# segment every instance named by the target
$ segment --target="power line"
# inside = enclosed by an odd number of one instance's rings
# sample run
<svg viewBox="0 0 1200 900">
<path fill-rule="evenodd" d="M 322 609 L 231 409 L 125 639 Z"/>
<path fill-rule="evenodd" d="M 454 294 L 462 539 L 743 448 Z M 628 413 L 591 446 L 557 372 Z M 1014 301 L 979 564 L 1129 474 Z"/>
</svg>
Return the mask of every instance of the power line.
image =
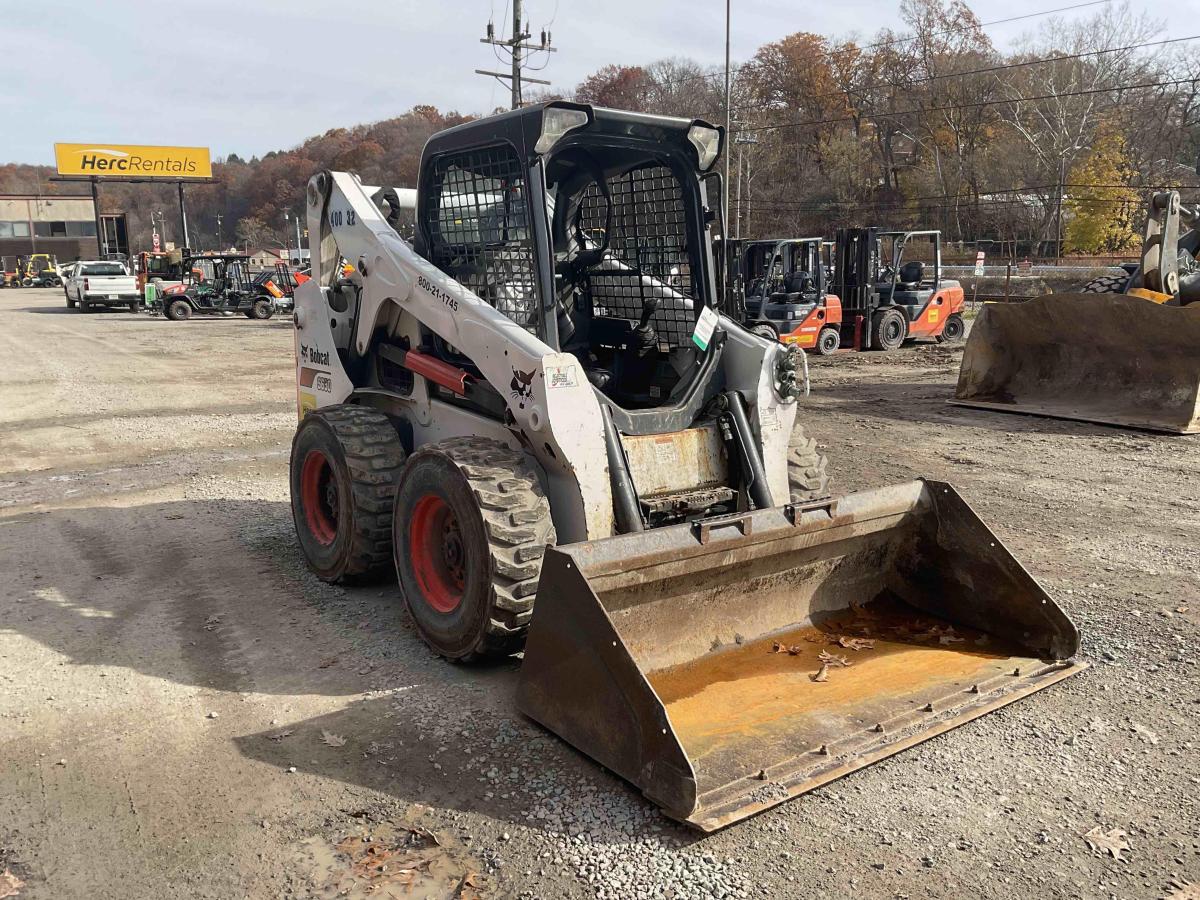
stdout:
<svg viewBox="0 0 1200 900">
<path fill-rule="evenodd" d="M 1082 3 L 1000 19 L 947 29 L 927 34 L 892 38 L 864 45 L 857 49 L 865 51 L 898 44 L 911 43 L 922 38 L 929 38 L 964 32 L 979 30 L 996 25 L 1006 24 L 1109 3 L 1112 0 L 1090 0 Z M 656 87 L 668 86 L 703 79 L 722 78 L 724 74 L 723 70 L 718 72 L 700 73 L 677 79 L 656 82 Z M 746 62 L 734 70 L 739 74 L 748 69 L 763 68 L 761 64 Z"/>
<path fill-rule="evenodd" d="M 488 22 L 486 35 L 481 42 L 492 46 L 494 55 L 501 61 L 500 55 L 501 51 L 509 56 L 511 64 L 511 73 L 476 69 L 475 73 L 491 77 L 499 82 L 508 81 L 511 93 L 511 109 L 519 109 L 523 101 L 522 86 L 524 82 L 549 85 L 549 81 L 528 77 L 522 73 L 528 59 L 536 52 L 558 52 L 551 45 L 551 34 L 547 29 L 542 29 L 540 45 L 526 43 L 532 36 L 527 25 L 522 23 L 522 0 L 512 0 L 512 35 L 509 40 L 496 37 L 493 21 Z"/>
<path fill-rule="evenodd" d="M 1088 57 L 1198 40 L 1200 35 L 1194 35 L 1185 37 L 1146 42 L 1119 47 L 1082 52 L 1077 54 L 1054 56 L 963 71 L 930 76 L 894 84 L 883 82 L 875 82 L 855 87 L 853 91 L 857 93 L 879 87 L 891 87 L 903 89 L 949 78 L 962 78 L 974 75 L 985 74 L 1049 63 L 1072 61 Z M 814 99 L 829 97 L 848 97 L 850 90 L 844 90 L 812 95 Z M 761 109 L 761 104 L 743 104 L 732 108 L 736 110 L 751 109 Z"/>
<path fill-rule="evenodd" d="M 850 121 L 860 118 L 890 118 L 913 114 L 957 110 L 1044 100 L 1167 87 L 1196 83 L 1197 79 L 1176 79 L 1160 82 L 1069 91 L 1026 97 L 1014 97 L 941 106 L 919 106 L 906 109 L 878 113 L 868 112 L 819 120 L 777 123 L 748 123 L 743 126 L 744 130 L 757 131 L 769 131 L 790 128 L 810 127 Z"/>
</svg>

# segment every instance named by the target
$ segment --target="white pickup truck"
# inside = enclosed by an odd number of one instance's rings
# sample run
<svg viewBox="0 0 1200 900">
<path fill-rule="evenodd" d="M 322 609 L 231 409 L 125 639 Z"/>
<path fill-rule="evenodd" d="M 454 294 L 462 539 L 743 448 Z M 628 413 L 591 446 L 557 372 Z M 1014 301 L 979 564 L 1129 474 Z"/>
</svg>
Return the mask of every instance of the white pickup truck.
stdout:
<svg viewBox="0 0 1200 900">
<path fill-rule="evenodd" d="M 75 264 L 70 277 L 65 284 L 66 304 L 69 308 L 78 308 L 83 312 L 89 312 L 95 306 L 127 306 L 132 311 L 137 312 L 141 300 L 135 276 L 131 275 L 121 263 L 108 261 L 83 261 Z"/>
</svg>

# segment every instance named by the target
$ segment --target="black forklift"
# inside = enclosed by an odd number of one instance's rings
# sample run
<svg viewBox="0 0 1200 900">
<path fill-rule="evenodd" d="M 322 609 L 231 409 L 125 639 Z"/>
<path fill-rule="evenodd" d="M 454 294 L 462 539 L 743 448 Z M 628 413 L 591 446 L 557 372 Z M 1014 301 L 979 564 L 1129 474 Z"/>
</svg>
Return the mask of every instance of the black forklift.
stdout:
<svg viewBox="0 0 1200 900">
<path fill-rule="evenodd" d="M 162 312 L 168 320 L 179 321 L 189 319 L 193 315 L 229 315 L 240 313 L 248 318 L 263 320 L 271 318 L 277 310 L 275 298 L 257 286 L 249 273 L 249 255 L 242 253 L 198 253 L 186 254 L 183 261 L 185 271 L 190 272 L 190 283 L 176 285 L 165 289 L 160 297 L 148 304 L 150 313 Z"/>
</svg>

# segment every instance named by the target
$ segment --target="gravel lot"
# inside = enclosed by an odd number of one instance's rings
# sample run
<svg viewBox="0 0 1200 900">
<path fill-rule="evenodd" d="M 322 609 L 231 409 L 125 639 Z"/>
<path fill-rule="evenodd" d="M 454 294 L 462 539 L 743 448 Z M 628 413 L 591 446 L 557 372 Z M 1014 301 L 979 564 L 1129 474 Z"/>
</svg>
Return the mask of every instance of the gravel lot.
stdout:
<svg viewBox="0 0 1200 900">
<path fill-rule="evenodd" d="M 176 323 L 123 313 L 77 314 L 52 290 L 0 290 L 0 569 L 7 575 L 0 600 L 0 896 L 19 880 L 21 898 L 361 897 L 697 897 L 1200 898 L 1200 786 L 1200 675 L 1196 654 L 1200 604 L 1200 457 L 1196 440 L 947 407 L 960 353 L 931 345 L 887 356 L 847 354 L 815 361 L 806 421 L 830 453 L 839 491 L 925 476 L 952 481 L 1081 626 L 1091 668 L 1078 677 L 706 839 L 664 819 L 632 790 L 520 716 L 513 706 L 517 662 L 470 670 L 434 659 L 416 637 L 391 588 L 341 589 L 308 576 L 293 544 L 286 480 L 288 442 L 295 422 L 290 322 L 225 318 Z M 1084 833 L 1124 831 L 1111 856 L 1088 847 Z"/>
</svg>

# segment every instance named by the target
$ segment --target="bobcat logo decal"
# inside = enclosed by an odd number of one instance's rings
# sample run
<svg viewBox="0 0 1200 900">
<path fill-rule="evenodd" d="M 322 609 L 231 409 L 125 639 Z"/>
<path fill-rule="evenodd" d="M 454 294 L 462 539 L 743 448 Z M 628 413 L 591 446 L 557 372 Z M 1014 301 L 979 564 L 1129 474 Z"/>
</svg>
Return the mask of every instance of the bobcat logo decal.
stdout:
<svg viewBox="0 0 1200 900">
<path fill-rule="evenodd" d="M 532 385 L 536 370 L 532 370 L 528 372 L 522 372 L 514 368 L 513 377 L 510 382 L 510 396 L 518 401 L 519 408 L 524 409 L 525 401 L 533 401 Z"/>
</svg>

